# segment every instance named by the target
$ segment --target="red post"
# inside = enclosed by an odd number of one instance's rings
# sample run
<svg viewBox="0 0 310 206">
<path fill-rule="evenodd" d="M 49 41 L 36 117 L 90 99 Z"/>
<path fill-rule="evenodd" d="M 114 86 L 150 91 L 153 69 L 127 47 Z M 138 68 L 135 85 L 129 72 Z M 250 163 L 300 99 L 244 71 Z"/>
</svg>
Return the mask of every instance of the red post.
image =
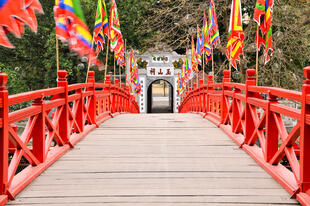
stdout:
<svg viewBox="0 0 310 206">
<path fill-rule="evenodd" d="M 269 95 L 268 104 L 266 112 L 266 145 L 265 160 L 268 162 L 270 162 L 273 157 L 278 150 L 279 139 L 279 135 L 277 127 L 273 113 L 270 108 L 271 104 L 276 104 L 279 102 L 278 101 L 277 97 L 270 94 Z"/>
<path fill-rule="evenodd" d="M 208 77 L 207 88 L 207 99 L 206 110 L 206 114 L 211 111 L 210 108 L 210 95 L 209 91 L 214 90 L 214 88 L 210 85 L 213 84 L 213 75 L 209 75 Z"/>
<path fill-rule="evenodd" d="M 44 102 L 43 95 L 42 93 L 42 97 L 34 101 L 33 106 L 41 107 L 41 112 L 42 113 L 38 114 L 37 122 L 36 120 L 33 131 L 33 147 L 32 149 L 35 156 L 41 164 L 42 163 L 44 162 L 46 157 L 45 154 L 45 107 Z"/>
<path fill-rule="evenodd" d="M 97 101 L 95 91 L 95 73 L 94 71 L 90 71 L 88 77 L 88 83 L 92 83 L 92 87 L 88 88 L 90 89 L 88 90 L 93 92 L 93 94 L 90 98 L 90 104 L 88 109 L 89 113 L 92 123 L 93 124 L 97 123 L 96 122 L 96 109 Z"/>
<path fill-rule="evenodd" d="M 304 67 L 304 74 L 306 78 L 302 90 L 302 96 L 301 121 L 300 142 L 300 188 L 301 192 L 307 192 L 310 196 L 310 141 L 310 126 L 309 121 L 307 121 L 308 118 L 310 114 L 310 105 L 308 100 L 307 102 L 307 97 L 310 93 L 310 67 L 306 67 L 305 69 Z"/>
<path fill-rule="evenodd" d="M 9 108 L 8 101 L 8 91 L 6 85 L 6 84 L 8 80 L 8 75 L 4 73 L 0 73 L 0 118 L 1 122 L 0 127 L 0 185 L 0 195 L 1 195 L 5 194 L 7 190 L 8 178 L 8 114 L 9 110 L 7 109 Z"/>
<path fill-rule="evenodd" d="M 84 90 L 80 89 L 78 91 L 77 89 L 77 94 L 81 95 L 80 96 L 80 98 L 78 102 L 76 116 L 75 116 L 77 124 L 80 129 L 81 134 L 84 130 L 84 104 L 83 91 Z M 77 103 L 76 101 L 75 103 Z"/>
<path fill-rule="evenodd" d="M 67 75 L 67 71 L 63 70 L 59 70 L 61 71 L 58 71 L 58 87 L 64 87 L 64 93 L 60 94 L 60 98 L 61 98 L 65 99 L 65 103 L 60 117 L 59 124 L 59 133 L 62 139 L 65 144 L 69 142 L 69 136 L 70 138 L 69 129 L 69 113 L 68 94 L 68 88 Z"/>
<path fill-rule="evenodd" d="M 113 103 L 112 108 L 113 106 L 113 111 L 112 113 L 118 112 L 119 96 L 119 90 L 118 92 L 119 84 L 119 79 L 115 79 L 114 84 L 115 88 L 114 86 L 115 90 L 114 88 Z"/>
<path fill-rule="evenodd" d="M 110 113 L 111 113 L 111 109 L 112 109 L 111 105 L 112 105 L 111 88 L 111 76 L 109 75 L 106 76 L 106 81 L 107 87 L 104 88 L 105 91 L 109 94 L 108 97 L 108 107 L 107 107 Z"/>
<path fill-rule="evenodd" d="M 251 109 L 252 109 L 248 103 L 247 98 L 253 96 L 253 93 L 249 92 L 248 89 L 249 86 L 255 86 L 256 84 L 255 79 L 255 73 L 256 73 L 255 69 L 249 69 L 245 72 L 247 73 L 246 88 L 245 93 L 246 97 L 245 108 L 245 143 L 249 143 L 248 142 L 252 136 L 253 133 L 255 128 L 254 121 L 251 114 Z"/>
<path fill-rule="evenodd" d="M 221 107 L 221 123 L 225 122 L 224 121 L 224 117 L 225 118 L 228 112 L 228 107 L 225 95 L 225 90 L 228 90 L 229 88 L 225 86 L 225 83 L 230 82 L 230 71 L 228 70 L 224 70 L 223 73 L 224 74 L 222 82 L 222 90 Z"/>
<path fill-rule="evenodd" d="M 203 83 L 203 79 L 200 79 L 199 82 L 200 91 L 199 96 L 199 112 L 203 112 L 204 110 L 205 103 L 204 99 L 205 97 L 204 90 L 203 85 L 204 87 Z"/>
</svg>

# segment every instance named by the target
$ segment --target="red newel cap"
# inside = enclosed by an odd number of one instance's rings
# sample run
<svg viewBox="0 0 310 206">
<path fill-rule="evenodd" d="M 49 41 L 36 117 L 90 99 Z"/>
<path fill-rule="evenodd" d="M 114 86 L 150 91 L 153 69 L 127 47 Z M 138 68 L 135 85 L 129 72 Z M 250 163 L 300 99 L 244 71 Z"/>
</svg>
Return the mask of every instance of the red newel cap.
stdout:
<svg viewBox="0 0 310 206">
<path fill-rule="evenodd" d="M 89 71 L 88 76 L 90 77 L 94 77 L 95 76 L 95 72 L 93 71 Z"/>
<path fill-rule="evenodd" d="M 5 89 L 6 87 L 6 86 L 8 79 L 8 75 L 5 73 L 0 73 L 0 87 L 1 89 Z"/>
<path fill-rule="evenodd" d="M 224 78 L 230 78 L 230 71 L 228 70 L 224 70 L 223 72 Z"/>
<path fill-rule="evenodd" d="M 306 84 L 310 84 L 310 66 L 306 67 L 303 69 L 304 73 L 304 75 L 306 79 L 304 82 Z"/>
<path fill-rule="evenodd" d="M 199 83 L 199 85 L 202 85 L 204 83 L 202 78 L 201 80 L 200 78 Z"/>
<path fill-rule="evenodd" d="M 209 75 L 208 77 L 208 81 L 211 82 L 213 82 L 213 75 Z"/>
<path fill-rule="evenodd" d="M 119 79 L 115 79 L 115 84 L 119 84 Z"/>
<path fill-rule="evenodd" d="M 247 69 L 246 72 L 248 81 L 249 80 L 254 80 L 255 79 L 255 75 L 256 71 L 255 69 Z"/>
<path fill-rule="evenodd" d="M 197 87 L 197 83 L 194 83 L 193 86 L 195 89 Z"/>
<path fill-rule="evenodd" d="M 61 81 L 66 81 L 67 79 L 66 80 L 67 75 L 67 71 L 65 70 L 59 70 L 58 73 L 58 80 Z"/>
<path fill-rule="evenodd" d="M 106 76 L 106 81 L 110 81 L 111 80 L 111 76 L 109 75 Z"/>
</svg>

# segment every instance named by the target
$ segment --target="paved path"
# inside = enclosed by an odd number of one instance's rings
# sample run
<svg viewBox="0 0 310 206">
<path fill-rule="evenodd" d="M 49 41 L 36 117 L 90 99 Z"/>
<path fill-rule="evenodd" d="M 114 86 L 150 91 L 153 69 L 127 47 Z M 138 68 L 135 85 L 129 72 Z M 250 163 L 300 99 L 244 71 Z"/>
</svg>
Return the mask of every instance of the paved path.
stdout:
<svg viewBox="0 0 310 206">
<path fill-rule="evenodd" d="M 235 145 L 222 131 L 206 120 L 202 119 L 199 115 L 185 114 L 153 114 L 149 115 L 121 115 L 107 121 L 91 133 L 73 149 L 53 165 L 17 196 L 17 200 L 9 203 L 11 205 L 61 205 L 146 206 L 195 206 L 216 205 L 220 206 L 249 205 L 299 205 L 295 200 L 291 200 L 288 193 L 262 169 L 244 152 Z"/>
</svg>

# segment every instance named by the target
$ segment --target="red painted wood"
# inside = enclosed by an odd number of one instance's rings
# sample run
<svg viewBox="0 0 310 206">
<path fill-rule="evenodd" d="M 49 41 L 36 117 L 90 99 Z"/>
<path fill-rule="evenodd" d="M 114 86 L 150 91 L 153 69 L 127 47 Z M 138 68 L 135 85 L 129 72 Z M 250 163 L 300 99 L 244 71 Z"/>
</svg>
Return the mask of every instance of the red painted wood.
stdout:
<svg viewBox="0 0 310 206">
<path fill-rule="evenodd" d="M 68 85 L 66 71 L 58 71 L 58 87 L 48 89 L 33 91 L 15 95 L 9 96 L 6 85 L 8 78 L 6 74 L 0 72 L 0 178 L 0 205 L 6 204 L 8 198 L 12 199 L 17 194 L 54 162 L 63 155 L 78 142 L 105 120 L 113 116 L 111 107 L 114 113 L 128 112 L 129 113 L 139 113 L 139 107 L 133 96 L 129 94 L 129 90 L 123 85 L 111 85 L 110 78 L 108 75 L 106 84 L 99 84 L 95 83 L 95 72 L 89 72 L 88 83 Z M 19 104 L 28 101 L 33 101 L 32 105 L 22 109 L 9 113 L 9 106 Z M 22 133 L 18 133 L 18 127 L 16 123 L 20 121 L 25 121 L 26 125 Z M 22 170 L 16 175 L 17 169 Z M 10 161 L 7 156 L 11 156 Z M 23 159 L 28 160 L 25 163 Z"/>
<path fill-rule="evenodd" d="M 213 76 L 209 75 L 207 85 L 201 90 L 193 90 L 189 89 L 182 98 L 182 102 L 179 108 L 180 113 L 201 113 L 200 107 L 192 106 L 201 103 L 200 98 L 205 99 L 202 105 L 204 116 L 218 126 L 256 161 L 261 166 L 269 173 L 293 196 L 297 196 L 298 200 L 304 205 L 310 205 L 310 67 L 306 67 L 304 71 L 306 79 L 302 91 L 295 91 L 278 88 L 255 86 L 255 70 L 251 69 L 247 70 L 247 79 L 245 84 L 235 83 L 230 82 L 229 77 L 229 71 L 224 71 L 224 77 L 222 83 L 213 83 Z M 284 125 L 283 116 L 295 119 L 298 123 L 292 130 L 288 131 Z M 282 104 L 277 100 L 280 98 L 295 101 L 301 103 L 301 109 L 295 108 Z M 288 162 L 284 166 L 282 162 Z"/>
</svg>

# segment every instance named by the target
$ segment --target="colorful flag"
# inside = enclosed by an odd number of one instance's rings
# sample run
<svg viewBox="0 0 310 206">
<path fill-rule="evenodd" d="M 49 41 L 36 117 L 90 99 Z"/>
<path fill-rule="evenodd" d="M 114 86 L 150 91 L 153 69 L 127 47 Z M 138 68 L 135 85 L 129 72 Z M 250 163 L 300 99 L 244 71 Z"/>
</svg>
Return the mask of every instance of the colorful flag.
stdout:
<svg viewBox="0 0 310 206">
<path fill-rule="evenodd" d="M 107 13 L 105 2 L 104 0 L 98 0 L 97 7 L 95 23 L 94 29 L 93 34 L 94 32 L 94 40 L 96 44 L 96 49 L 97 53 L 101 50 L 105 40 L 104 39 L 104 35 L 105 35 L 109 36 L 108 29 L 109 29 Z"/>
<path fill-rule="evenodd" d="M 212 48 L 213 46 L 215 47 L 217 46 L 217 42 L 220 43 L 220 38 L 218 26 L 217 19 L 216 15 L 215 10 L 214 0 L 211 0 L 210 4 L 209 13 L 209 23 L 208 30 L 211 42 L 210 45 Z"/>
<path fill-rule="evenodd" d="M 198 60 L 198 64 L 202 65 L 202 54 L 204 49 L 203 46 L 203 38 L 202 38 L 199 26 L 197 24 L 197 52 L 196 50 Z"/>
<path fill-rule="evenodd" d="M 41 6 L 40 2 L 37 0 L 28 1 L 14 0 L 0 0 L 0 45 L 10 48 L 15 48 L 9 41 L 6 35 L 11 32 L 15 37 L 19 38 L 23 35 L 24 31 L 24 24 L 29 26 L 33 32 L 37 32 L 37 25 L 36 12 L 44 13 Z"/>
<path fill-rule="evenodd" d="M 117 6 L 115 0 L 111 0 L 111 9 L 110 16 L 109 31 L 109 35 L 111 42 L 111 51 L 116 51 L 116 48 L 119 43 L 120 40 L 121 42 L 122 36 L 120 28 L 119 15 L 118 16 Z"/>
<path fill-rule="evenodd" d="M 135 86 L 135 90 L 134 90 L 136 95 L 139 95 L 141 91 L 141 86 L 140 84 L 138 71 L 135 60 L 134 56 L 134 52 L 132 48 L 130 54 L 130 71 L 131 81 Z"/>
<path fill-rule="evenodd" d="M 87 56 L 90 62 L 102 68 L 102 64 L 96 57 L 95 52 L 92 47 L 92 43 L 93 39 L 86 24 L 85 25 L 85 20 L 80 4 L 79 0 L 55 0 L 55 6 L 54 11 L 56 26 L 56 34 L 60 40 L 64 41 L 69 43 L 70 50 L 74 51 L 81 56 Z"/>
<path fill-rule="evenodd" d="M 273 8 L 273 0 L 257 0 L 256 7 L 254 11 L 254 19 L 257 23 L 261 31 L 262 35 L 256 34 L 256 39 L 257 47 L 260 48 L 261 44 L 265 46 L 264 56 L 265 54 L 265 64 L 269 62 L 270 61 L 270 57 L 273 54 L 272 41 L 272 25 L 271 27 Z M 269 49 L 271 52 L 270 56 L 269 55 Z"/>
<path fill-rule="evenodd" d="M 231 63 L 234 68 L 237 69 L 236 61 L 240 61 L 239 56 L 239 55 L 243 53 L 243 45 L 244 35 L 242 25 L 242 17 L 241 4 L 241 0 L 232 0 L 231 13 L 230 19 L 229 34 L 227 48 L 226 54 L 229 60 L 231 60 Z"/>
<path fill-rule="evenodd" d="M 189 63 L 188 50 L 186 52 L 186 58 L 184 59 L 185 71 L 185 75 L 187 82 L 191 77 L 192 70 L 191 67 Z"/>
<path fill-rule="evenodd" d="M 208 24 L 205 12 L 204 12 L 203 29 L 203 40 L 205 55 L 205 64 L 206 62 L 206 65 L 211 58 L 212 53 L 211 55 L 212 50 L 211 52 L 210 40 L 210 36 L 208 30 Z"/>
<path fill-rule="evenodd" d="M 192 41 L 191 46 L 191 63 L 192 69 L 194 72 L 198 72 L 198 62 L 197 55 L 194 42 L 193 35 L 191 41 Z"/>
</svg>

